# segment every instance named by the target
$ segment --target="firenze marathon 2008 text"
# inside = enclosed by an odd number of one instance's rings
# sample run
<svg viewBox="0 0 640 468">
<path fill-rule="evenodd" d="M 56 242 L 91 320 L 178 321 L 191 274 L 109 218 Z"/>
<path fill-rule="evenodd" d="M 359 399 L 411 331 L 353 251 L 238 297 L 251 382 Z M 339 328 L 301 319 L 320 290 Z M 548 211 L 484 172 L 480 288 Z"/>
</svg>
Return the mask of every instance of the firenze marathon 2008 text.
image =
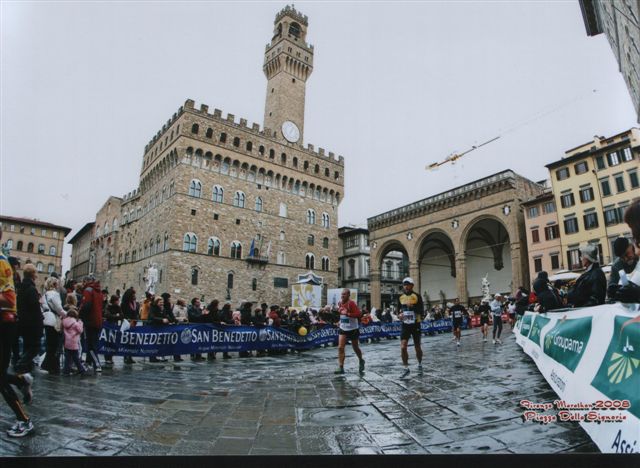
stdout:
<svg viewBox="0 0 640 468">
<path fill-rule="evenodd" d="M 562 421 L 569 421 L 603 423 L 623 422 L 627 419 L 627 415 L 621 412 L 615 413 L 609 411 L 624 410 L 630 409 L 630 400 L 598 400 L 589 403 L 581 402 L 570 403 L 563 400 L 555 400 L 551 402 L 536 403 L 529 400 L 521 400 L 520 405 L 524 410 L 522 417 L 525 422 L 529 421 L 541 424 L 547 424 Z M 557 410 L 556 414 L 546 413 L 546 411 Z"/>
</svg>

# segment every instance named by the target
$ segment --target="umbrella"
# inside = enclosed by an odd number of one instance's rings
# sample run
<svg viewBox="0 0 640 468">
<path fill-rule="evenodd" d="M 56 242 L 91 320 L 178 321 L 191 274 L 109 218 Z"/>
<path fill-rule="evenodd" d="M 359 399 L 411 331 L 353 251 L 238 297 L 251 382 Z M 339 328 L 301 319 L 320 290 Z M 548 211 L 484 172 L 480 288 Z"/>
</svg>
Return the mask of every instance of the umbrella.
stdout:
<svg viewBox="0 0 640 468">
<path fill-rule="evenodd" d="M 554 282 L 552 281 L 561 280 L 565 280 L 565 281 L 577 279 L 580 275 L 576 273 L 570 272 L 561 272 L 563 273 L 558 273 L 549 277 L 549 281 Z"/>
</svg>

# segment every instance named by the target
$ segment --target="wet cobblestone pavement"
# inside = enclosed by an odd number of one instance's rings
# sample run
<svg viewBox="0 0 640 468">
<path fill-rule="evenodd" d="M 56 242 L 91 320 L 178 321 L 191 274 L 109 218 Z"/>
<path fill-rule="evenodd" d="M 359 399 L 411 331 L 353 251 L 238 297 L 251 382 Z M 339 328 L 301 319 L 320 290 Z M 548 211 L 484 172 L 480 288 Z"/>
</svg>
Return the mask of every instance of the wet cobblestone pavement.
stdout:
<svg viewBox="0 0 640 468">
<path fill-rule="evenodd" d="M 409 347 L 411 370 L 409 378 L 401 379 L 399 339 L 361 345 L 368 365 L 363 376 L 357 373 L 357 360 L 348 346 L 345 376 L 335 376 L 337 347 L 320 348 L 299 354 L 246 358 L 220 359 L 210 362 L 150 363 L 138 358 L 133 366 L 124 366 L 121 357 L 115 357 L 115 366 L 99 375 L 86 377 L 58 377 L 35 371 L 34 402 L 27 408 L 36 426 L 36 434 L 23 439 L 11 439 L 5 435 L 14 418 L 5 404 L 0 411 L 0 456 L 250 455 L 532 453 L 599 452 L 578 424 L 571 422 L 542 425 L 522 421 L 519 400 L 526 398 L 536 402 L 550 402 L 556 397 L 531 360 L 520 350 L 507 326 L 501 346 L 482 342 L 479 330 L 463 331 L 462 346 L 457 349 L 450 333 L 422 338 L 425 357 L 423 373 L 417 371 L 413 347 Z"/>
</svg>

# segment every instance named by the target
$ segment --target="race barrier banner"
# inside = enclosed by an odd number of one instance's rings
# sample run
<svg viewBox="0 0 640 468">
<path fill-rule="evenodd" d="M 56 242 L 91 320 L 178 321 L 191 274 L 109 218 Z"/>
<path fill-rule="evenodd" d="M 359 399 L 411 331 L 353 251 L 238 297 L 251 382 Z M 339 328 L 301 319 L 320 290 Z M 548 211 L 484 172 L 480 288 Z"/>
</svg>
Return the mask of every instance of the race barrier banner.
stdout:
<svg viewBox="0 0 640 468">
<path fill-rule="evenodd" d="M 155 326 L 140 326 L 121 331 L 117 325 L 105 323 L 100 335 L 99 346 L 100 353 L 128 356 L 165 356 L 214 352 L 236 352 L 243 351 L 289 349 L 303 350 L 338 341 L 338 328 L 332 325 L 327 325 L 316 329 L 303 336 L 286 329 L 267 326 L 262 327 L 246 326 L 229 326 L 213 324 L 198 324 Z M 401 322 L 371 324 L 360 327 L 360 339 L 381 338 L 399 336 L 401 331 Z M 451 318 L 434 321 L 425 321 L 421 323 L 421 332 L 428 333 L 450 331 L 452 327 Z"/>
<path fill-rule="evenodd" d="M 616 303 L 587 308 L 568 309 L 542 314 L 526 312 L 515 325 L 516 341 L 534 361 L 540 371 L 559 398 L 551 403 L 522 401 L 524 420 L 546 424 L 562 421 L 577 421 L 603 453 L 640 453 L 640 321 L 639 306 Z"/>
</svg>

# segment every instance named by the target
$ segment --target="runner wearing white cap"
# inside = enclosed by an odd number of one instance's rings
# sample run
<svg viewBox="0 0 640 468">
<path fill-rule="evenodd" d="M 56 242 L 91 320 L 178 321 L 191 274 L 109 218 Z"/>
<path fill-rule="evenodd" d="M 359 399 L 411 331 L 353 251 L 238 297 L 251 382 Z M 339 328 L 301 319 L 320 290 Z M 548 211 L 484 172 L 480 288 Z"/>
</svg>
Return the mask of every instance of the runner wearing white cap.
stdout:
<svg viewBox="0 0 640 468">
<path fill-rule="evenodd" d="M 404 293 L 400 295 L 398 302 L 399 318 L 402 322 L 401 337 L 401 356 L 404 369 L 401 378 L 408 376 L 410 372 L 408 361 L 408 349 L 407 351 L 409 337 L 413 337 L 414 344 L 418 366 L 418 370 L 422 372 L 422 359 L 423 355 L 421 347 L 421 331 L 420 326 L 424 313 L 424 308 L 422 299 L 419 294 L 413 292 L 414 282 L 412 278 L 406 276 L 403 280 Z"/>
</svg>

